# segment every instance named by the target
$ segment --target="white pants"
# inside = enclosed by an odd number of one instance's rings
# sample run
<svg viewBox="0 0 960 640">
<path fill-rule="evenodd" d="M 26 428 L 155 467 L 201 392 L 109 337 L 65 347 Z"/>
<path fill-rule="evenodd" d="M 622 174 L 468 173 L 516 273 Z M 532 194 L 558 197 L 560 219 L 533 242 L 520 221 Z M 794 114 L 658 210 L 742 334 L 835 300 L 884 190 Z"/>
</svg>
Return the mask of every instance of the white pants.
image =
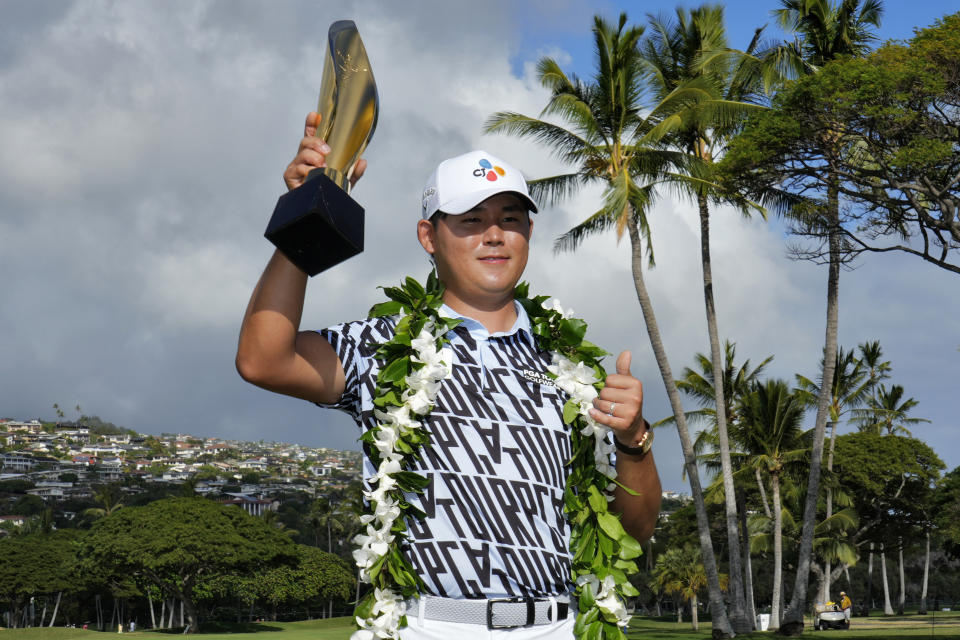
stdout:
<svg viewBox="0 0 960 640">
<path fill-rule="evenodd" d="M 449 622 L 425 619 L 420 623 L 415 611 L 408 611 L 407 618 L 408 626 L 400 631 L 401 640 L 573 640 L 574 635 L 573 631 L 576 615 L 572 610 L 566 619 L 548 624 L 506 629 L 488 629 L 486 625 Z"/>
</svg>

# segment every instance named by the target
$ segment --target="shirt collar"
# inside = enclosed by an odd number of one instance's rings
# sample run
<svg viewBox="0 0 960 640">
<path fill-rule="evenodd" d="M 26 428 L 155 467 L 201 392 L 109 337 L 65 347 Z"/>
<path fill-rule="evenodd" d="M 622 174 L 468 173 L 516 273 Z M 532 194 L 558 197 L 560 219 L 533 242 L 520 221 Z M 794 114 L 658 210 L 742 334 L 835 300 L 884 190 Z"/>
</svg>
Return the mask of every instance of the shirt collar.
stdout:
<svg viewBox="0 0 960 640">
<path fill-rule="evenodd" d="M 474 339 L 483 340 L 493 337 L 506 337 L 523 331 L 528 339 L 532 339 L 532 332 L 530 320 L 524 308 L 518 302 L 514 301 L 517 317 L 512 327 L 506 331 L 490 333 L 479 321 L 459 313 L 444 303 L 440 308 L 439 313 L 442 317 L 457 318 L 464 320 L 460 326 L 466 328 Z"/>
</svg>

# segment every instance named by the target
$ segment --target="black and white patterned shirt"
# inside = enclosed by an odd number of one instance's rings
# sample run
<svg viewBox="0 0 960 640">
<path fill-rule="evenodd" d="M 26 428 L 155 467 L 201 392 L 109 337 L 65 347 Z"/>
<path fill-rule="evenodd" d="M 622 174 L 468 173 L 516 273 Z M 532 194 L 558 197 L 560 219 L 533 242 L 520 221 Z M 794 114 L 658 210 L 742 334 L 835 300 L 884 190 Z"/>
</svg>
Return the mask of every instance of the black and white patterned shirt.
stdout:
<svg viewBox="0 0 960 640">
<path fill-rule="evenodd" d="M 477 321 L 467 318 L 448 334 L 453 355 L 452 377 L 442 381 L 434 409 L 424 421 L 432 440 L 415 470 L 432 481 L 422 496 L 408 495 L 408 499 L 428 515 L 422 522 L 411 517 L 408 557 L 434 595 L 459 598 L 489 598 L 524 595 L 549 596 L 568 592 L 570 575 L 569 528 L 563 514 L 563 494 L 567 471 L 564 465 L 570 457 L 570 440 L 561 415 L 566 396 L 545 374 L 551 354 L 538 349 L 525 311 L 516 303 L 518 319 L 510 331 L 491 334 Z M 392 337 L 395 318 L 379 318 L 336 325 L 321 332 L 337 352 L 346 376 L 346 388 L 339 402 L 329 406 L 349 412 L 364 430 L 375 427 L 372 401 L 379 364 L 372 356 L 378 345 Z M 364 479 L 377 471 L 365 455 Z M 463 317 L 444 305 L 442 314 L 452 317 Z"/>
</svg>

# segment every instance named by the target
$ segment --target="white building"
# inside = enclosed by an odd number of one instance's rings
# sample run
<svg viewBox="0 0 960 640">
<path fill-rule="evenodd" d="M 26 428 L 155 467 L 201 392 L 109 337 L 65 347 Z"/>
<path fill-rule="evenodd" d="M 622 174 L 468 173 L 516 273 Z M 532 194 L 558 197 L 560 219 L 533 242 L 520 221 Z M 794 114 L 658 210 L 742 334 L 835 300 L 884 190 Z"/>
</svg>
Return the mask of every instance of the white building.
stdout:
<svg viewBox="0 0 960 640">
<path fill-rule="evenodd" d="M 37 464 L 33 457 L 24 455 L 19 453 L 5 453 L 0 455 L 0 468 L 4 469 L 8 472 L 14 472 L 19 471 L 23 472 L 28 471 Z"/>
</svg>

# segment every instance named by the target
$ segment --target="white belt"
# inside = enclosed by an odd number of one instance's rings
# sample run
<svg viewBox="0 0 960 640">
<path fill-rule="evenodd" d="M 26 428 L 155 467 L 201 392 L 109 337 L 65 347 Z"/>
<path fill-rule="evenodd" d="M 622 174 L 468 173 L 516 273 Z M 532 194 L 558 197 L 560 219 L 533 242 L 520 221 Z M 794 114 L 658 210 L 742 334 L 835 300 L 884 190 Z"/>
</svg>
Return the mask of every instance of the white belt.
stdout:
<svg viewBox="0 0 960 640">
<path fill-rule="evenodd" d="M 517 597 L 486 599 L 460 599 L 424 595 L 407 601 L 408 616 L 416 612 L 419 620 L 432 620 L 483 625 L 491 629 L 525 627 L 548 624 L 567 618 L 569 610 L 568 596 L 540 598 L 528 597 Z"/>
</svg>

